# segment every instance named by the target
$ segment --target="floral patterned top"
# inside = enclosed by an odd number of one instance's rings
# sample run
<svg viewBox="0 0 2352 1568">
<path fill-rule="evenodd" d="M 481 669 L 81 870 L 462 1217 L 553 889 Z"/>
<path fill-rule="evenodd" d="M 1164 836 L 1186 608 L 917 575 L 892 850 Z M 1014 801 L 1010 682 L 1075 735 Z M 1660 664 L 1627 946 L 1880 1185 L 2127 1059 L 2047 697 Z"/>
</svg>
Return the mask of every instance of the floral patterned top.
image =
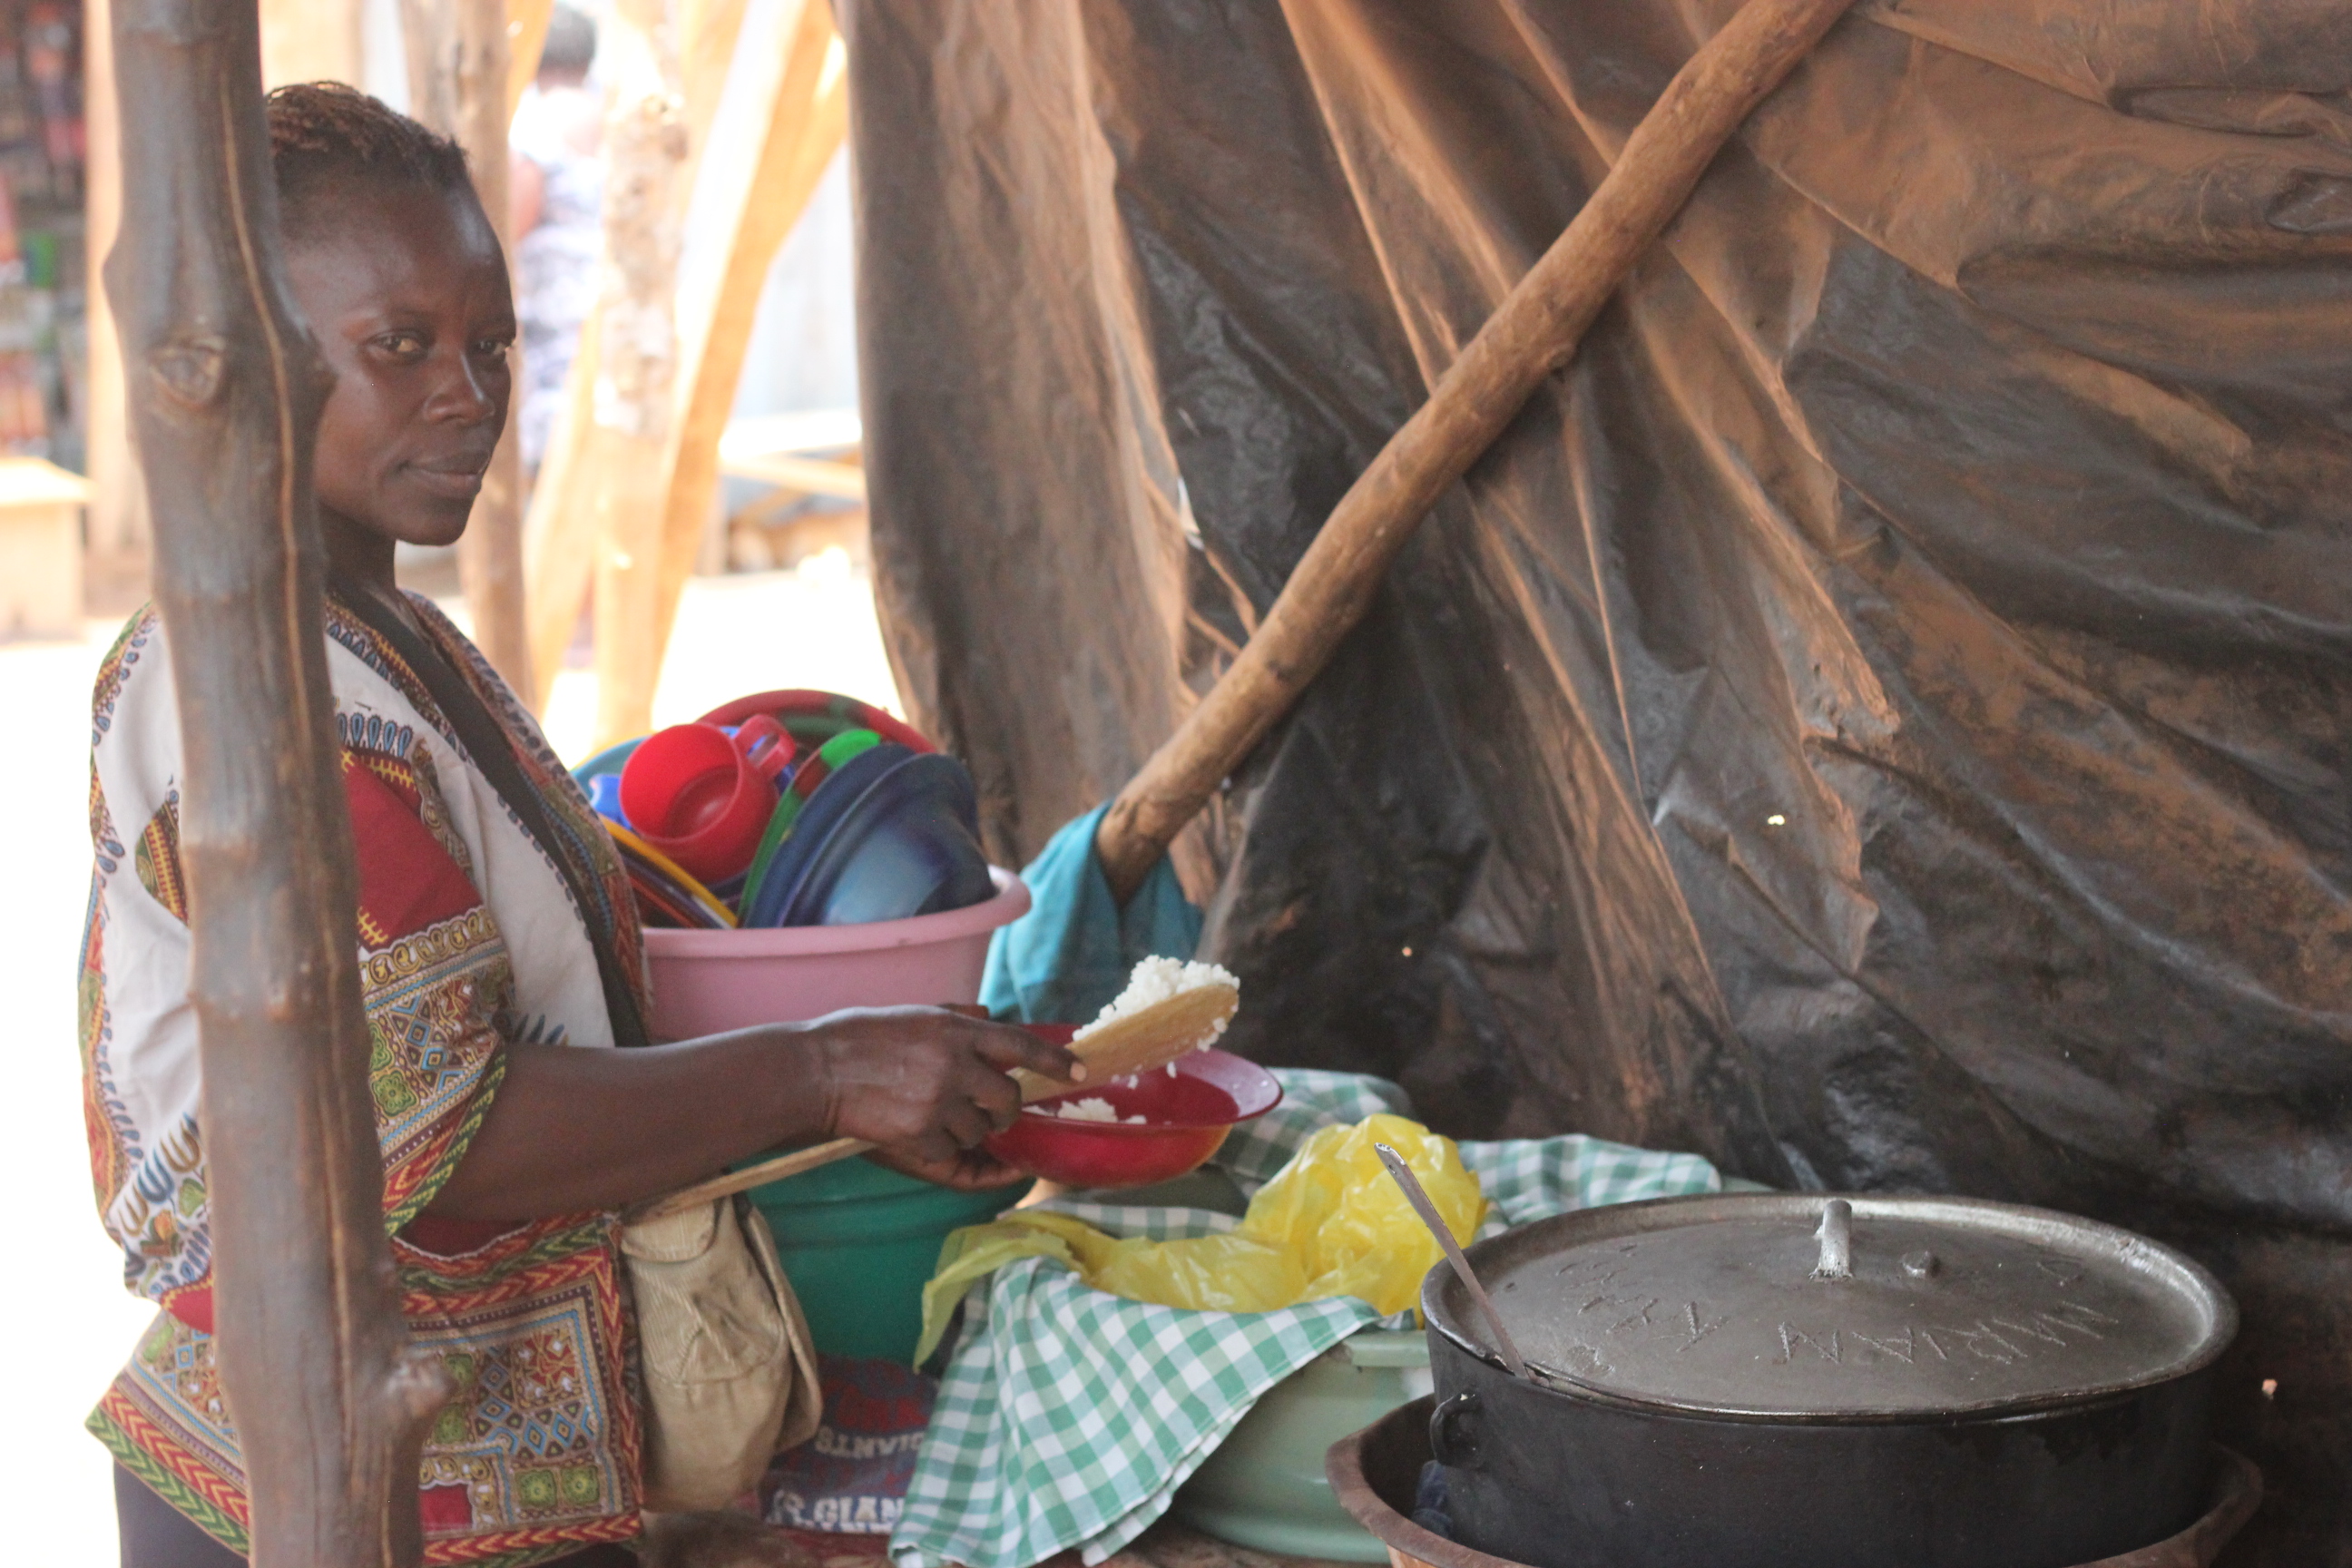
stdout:
<svg viewBox="0 0 2352 1568">
<path fill-rule="evenodd" d="M 413 601 L 431 642 L 462 672 L 508 732 L 598 909 L 579 910 L 562 873 L 478 769 L 419 679 L 375 634 L 330 599 L 324 618 L 359 878 L 359 952 L 372 1048 L 369 1074 L 385 1170 L 384 1215 L 414 1340 L 440 1352 L 460 1392 L 432 1427 L 419 1479 L 428 1563 L 524 1564 L 639 1533 L 639 1431 L 633 1328 L 617 1260 L 615 1215 L 590 1213 L 504 1228 L 419 1217 L 465 1152 L 498 1089 L 510 1039 L 608 1048 L 613 1034 L 586 921 L 609 933 L 634 978 L 645 971 L 635 909 L 607 837 L 530 720 L 468 642 L 425 600 Z M 187 993 L 190 937 L 178 851 L 180 730 L 166 636 L 152 608 L 133 619 L 101 668 L 94 694 L 90 816 L 96 866 L 80 974 L 80 1037 L 93 1183 L 104 1224 L 124 1250 L 126 1285 L 163 1309 L 88 1424 L 123 1466 L 231 1551 L 247 1551 L 247 1499 L 236 1434 L 213 1368 L 211 1272 L 196 1023 Z"/>
</svg>

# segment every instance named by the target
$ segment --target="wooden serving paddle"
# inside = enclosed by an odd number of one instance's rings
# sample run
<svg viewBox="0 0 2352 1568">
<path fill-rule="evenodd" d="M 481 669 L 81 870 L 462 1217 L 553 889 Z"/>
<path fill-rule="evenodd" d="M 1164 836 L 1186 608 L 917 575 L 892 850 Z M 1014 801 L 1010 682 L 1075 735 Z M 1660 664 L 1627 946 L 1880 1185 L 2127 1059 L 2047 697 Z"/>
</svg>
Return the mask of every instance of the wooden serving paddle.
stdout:
<svg viewBox="0 0 2352 1568">
<path fill-rule="evenodd" d="M 1215 1038 L 1239 1008 L 1239 991 L 1229 985 L 1214 984 L 1182 992 L 1136 1012 L 1082 1030 L 1067 1047 L 1088 1069 L 1085 1084 L 1061 1081 L 1017 1068 L 1011 1072 L 1026 1104 L 1167 1066 Z M 653 1219 L 866 1152 L 876 1146 L 863 1140 L 845 1137 L 789 1152 L 693 1184 L 627 1213 L 630 1221 Z"/>
</svg>

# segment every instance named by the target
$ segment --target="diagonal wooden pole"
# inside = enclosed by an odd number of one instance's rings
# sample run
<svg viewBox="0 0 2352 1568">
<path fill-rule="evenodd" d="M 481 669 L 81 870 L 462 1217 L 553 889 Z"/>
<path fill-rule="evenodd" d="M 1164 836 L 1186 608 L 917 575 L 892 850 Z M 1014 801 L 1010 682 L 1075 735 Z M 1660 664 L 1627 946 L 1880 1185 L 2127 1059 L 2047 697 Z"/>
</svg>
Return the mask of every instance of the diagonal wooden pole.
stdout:
<svg viewBox="0 0 2352 1568">
<path fill-rule="evenodd" d="M 1642 256 L 1671 223 L 1727 139 L 1853 2 L 1850 0 L 1751 0 L 1680 69 L 1627 142 L 1616 163 L 1554 244 L 1508 294 L 1416 410 L 1343 496 L 1242 652 L 1203 700 L 1120 792 L 1097 830 L 1097 850 L 1114 894 L 1129 897 L 1172 841 L 1307 688 L 1368 607 L 1388 567 L 1436 500 L 1496 439 L 1544 379 L 1571 357 L 1582 335 Z"/>
<path fill-rule="evenodd" d="M 190 992 L 199 1026 L 219 1366 L 248 1475 L 253 1561 L 260 1568 L 404 1568 L 419 1561 L 418 1458 L 427 1422 L 455 1390 L 437 1361 L 409 1345 L 382 1219 L 383 1173 L 367 1078 L 369 1037 L 359 989 L 353 865 L 321 626 L 321 552 L 311 493 L 311 444 L 329 378 L 285 284 L 263 113 L 255 0 L 117 0 L 111 35 L 122 119 L 122 229 L 106 267 L 156 542 L 155 595 L 168 635 L 183 735 L 182 838 L 193 932 Z"/>
</svg>

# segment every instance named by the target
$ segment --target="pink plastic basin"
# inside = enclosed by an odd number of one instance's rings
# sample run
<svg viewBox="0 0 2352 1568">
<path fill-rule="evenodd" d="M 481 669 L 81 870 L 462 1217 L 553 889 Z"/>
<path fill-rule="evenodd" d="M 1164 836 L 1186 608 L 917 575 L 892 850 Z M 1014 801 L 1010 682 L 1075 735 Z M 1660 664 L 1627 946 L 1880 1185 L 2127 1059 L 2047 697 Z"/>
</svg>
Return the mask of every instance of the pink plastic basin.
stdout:
<svg viewBox="0 0 2352 1568">
<path fill-rule="evenodd" d="M 971 1004 L 978 1000 L 991 933 L 1029 910 L 1032 896 L 1014 873 L 992 868 L 997 896 L 977 906 L 903 920 L 840 926 L 735 930 L 648 929 L 645 933 L 653 992 L 652 1032 L 658 1039 L 682 1039 L 762 1024 L 809 1019 L 845 1007 L 919 1004 Z"/>
</svg>

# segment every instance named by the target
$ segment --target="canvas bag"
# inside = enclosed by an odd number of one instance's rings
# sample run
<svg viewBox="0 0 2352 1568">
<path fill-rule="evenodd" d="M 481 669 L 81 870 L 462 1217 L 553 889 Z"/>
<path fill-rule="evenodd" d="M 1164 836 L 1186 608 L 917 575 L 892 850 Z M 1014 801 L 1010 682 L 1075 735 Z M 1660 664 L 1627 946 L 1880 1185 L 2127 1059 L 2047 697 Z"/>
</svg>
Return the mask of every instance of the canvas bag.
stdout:
<svg viewBox="0 0 2352 1568">
<path fill-rule="evenodd" d="M 736 1198 L 721 1200 L 625 1227 L 620 1243 L 636 1306 L 645 1387 L 644 1501 L 647 1509 L 665 1511 L 723 1507 L 754 1488 L 775 1453 L 805 1442 L 816 1430 L 823 1412 L 816 1358 L 803 1315 L 780 1264 L 766 1221 Z"/>
<path fill-rule="evenodd" d="M 754 1487 L 773 1454 L 812 1436 L 822 1415 L 816 1360 L 803 1317 L 779 1261 L 768 1226 L 732 1199 L 623 1227 L 621 1257 L 635 1310 L 645 1376 L 644 1504 L 657 1512 L 724 1506 Z M 336 599 L 384 639 L 425 686 L 475 763 L 564 879 L 580 911 L 599 968 L 616 1047 L 642 1047 L 650 1041 L 611 935 L 585 913 L 599 907 L 563 851 L 545 807 L 514 755 L 511 742 L 462 675 L 401 616 L 359 584 L 331 578 Z"/>
</svg>

